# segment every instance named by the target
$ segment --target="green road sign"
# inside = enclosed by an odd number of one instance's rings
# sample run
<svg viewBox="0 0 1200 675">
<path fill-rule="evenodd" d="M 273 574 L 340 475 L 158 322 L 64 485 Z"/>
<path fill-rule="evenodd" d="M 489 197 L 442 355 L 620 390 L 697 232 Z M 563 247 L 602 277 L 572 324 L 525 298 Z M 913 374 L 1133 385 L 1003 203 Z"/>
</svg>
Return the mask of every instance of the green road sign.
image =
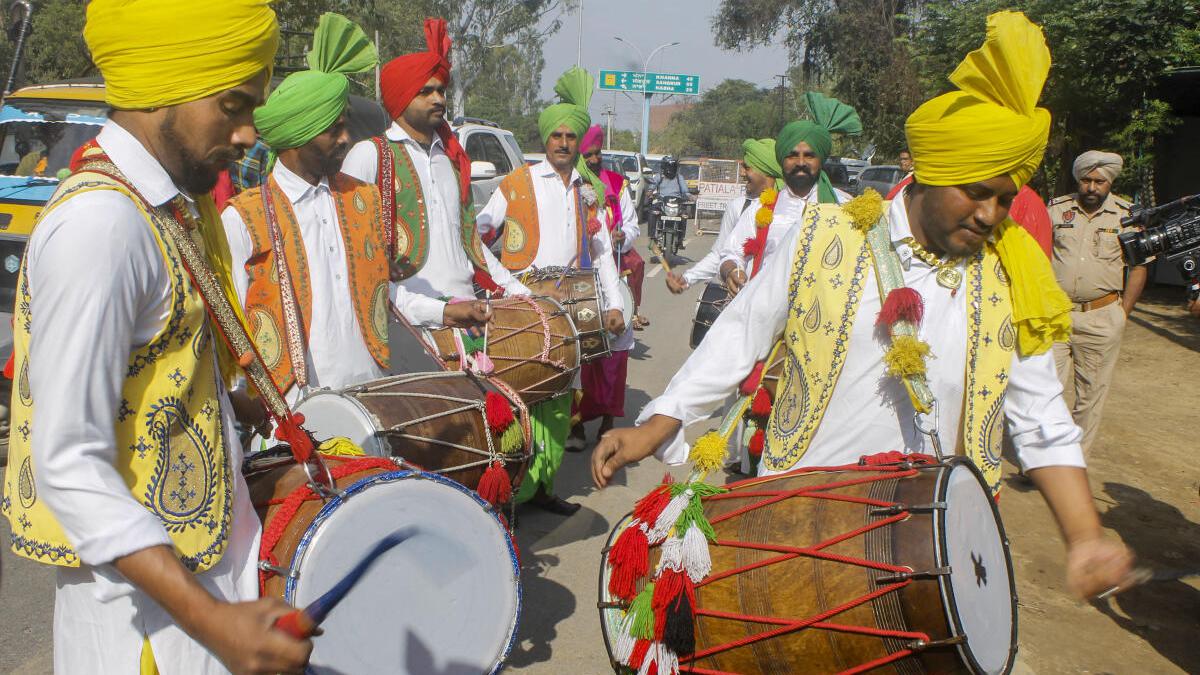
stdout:
<svg viewBox="0 0 1200 675">
<path fill-rule="evenodd" d="M 600 70 L 599 89 L 610 90 L 644 92 L 654 94 L 667 94 L 698 95 L 700 77 L 695 75 L 657 73 L 643 73 L 636 71 Z"/>
</svg>

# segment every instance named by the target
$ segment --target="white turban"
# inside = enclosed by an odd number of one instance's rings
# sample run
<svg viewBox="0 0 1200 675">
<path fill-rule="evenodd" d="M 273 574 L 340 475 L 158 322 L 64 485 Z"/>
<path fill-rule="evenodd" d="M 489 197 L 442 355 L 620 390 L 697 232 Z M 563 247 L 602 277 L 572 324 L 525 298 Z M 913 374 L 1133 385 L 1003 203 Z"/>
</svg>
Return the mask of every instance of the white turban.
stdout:
<svg viewBox="0 0 1200 675">
<path fill-rule="evenodd" d="M 1073 176 L 1077 182 L 1095 169 L 1111 183 L 1120 173 L 1123 167 L 1123 161 L 1120 155 L 1096 150 L 1090 150 L 1080 155 L 1073 164 Z"/>
</svg>

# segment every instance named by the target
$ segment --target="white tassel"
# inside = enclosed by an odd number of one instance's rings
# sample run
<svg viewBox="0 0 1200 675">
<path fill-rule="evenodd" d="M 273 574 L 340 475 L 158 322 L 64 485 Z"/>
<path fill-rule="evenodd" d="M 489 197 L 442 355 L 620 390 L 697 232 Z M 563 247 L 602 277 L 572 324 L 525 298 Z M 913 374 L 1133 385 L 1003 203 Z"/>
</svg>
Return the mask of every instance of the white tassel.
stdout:
<svg viewBox="0 0 1200 675">
<path fill-rule="evenodd" d="M 621 623 L 618 636 L 614 648 L 614 657 L 620 663 L 627 665 L 632 655 L 636 640 L 631 634 L 632 618 L 628 613 Z"/>
<path fill-rule="evenodd" d="M 678 675 L 679 669 L 678 656 L 662 643 L 656 641 L 651 645 L 637 675 L 649 675 L 649 668 L 652 662 L 657 665 L 657 674 L 662 675 Z"/>
<path fill-rule="evenodd" d="M 709 546 L 709 542 L 699 527 L 693 523 L 688 529 L 684 535 L 679 546 L 682 569 L 688 576 L 693 583 L 699 583 L 712 572 L 712 561 Z M 666 543 L 663 547 L 663 556 L 666 557 Z"/>
<path fill-rule="evenodd" d="M 663 540 L 674 526 L 680 516 L 688 505 L 694 492 L 689 488 L 672 498 L 660 514 L 653 527 L 648 531 L 648 541 L 652 544 Z"/>
<path fill-rule="evenodd" d="M 668 569 L 676 571 L 684 571 L 684 541 L 677 536 L 673 536 L 666 539 L 661 546 L 661 556 L 657 568 L 655 576 L 664 569 Z"/>
</svg>

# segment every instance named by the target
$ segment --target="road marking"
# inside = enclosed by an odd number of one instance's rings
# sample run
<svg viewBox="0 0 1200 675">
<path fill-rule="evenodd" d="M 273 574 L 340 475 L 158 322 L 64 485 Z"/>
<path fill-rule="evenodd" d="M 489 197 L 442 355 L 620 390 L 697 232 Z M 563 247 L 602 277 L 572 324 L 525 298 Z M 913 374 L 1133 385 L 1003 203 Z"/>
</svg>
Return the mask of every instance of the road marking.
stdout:
<svg viewBox="0 0 1200 675">
<path fill-rule="evenodd" d="M 645 275 L 648 278 L 653 278 L 657 276 L 662 269 L 662 264 L 655 264 L 651 270 Z"/>
</svg>

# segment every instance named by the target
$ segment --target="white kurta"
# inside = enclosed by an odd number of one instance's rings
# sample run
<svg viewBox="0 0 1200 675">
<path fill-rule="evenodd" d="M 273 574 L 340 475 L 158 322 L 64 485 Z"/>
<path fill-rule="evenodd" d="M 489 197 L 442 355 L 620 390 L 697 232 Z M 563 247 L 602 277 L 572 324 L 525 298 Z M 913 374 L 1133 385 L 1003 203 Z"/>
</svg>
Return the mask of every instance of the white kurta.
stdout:
<svg viewBox="0 0 1200 675">
<path fill-rule="evenodd" d="M 350 293 L 344 241 L 337 218 L 337 210 L 327 179 L 314 186 L 277 160 L 271 174 L 288 199 L 299 226 L 310 277 L 311 299 L 310 331 L 306 341 L 306 358 L 310 388 L 323 387 L 340 388 L 380 378 L 385 374 L 368 351 Z M 252 238 L 238 210 L 229 205 L 221 215 L 230 247 L 235 289 L 244 308 L 248 287 L 246 264 L 253 252 Z M 438 324 L 443 318 L 444 302 L 409 292 L 398 284 L 391 284 L 393 302 L 415 323 L 425 325 Z M 293 406 L 306 392 L 294 386 L 285 393 L 288 403 Z"/>
<path fill-rule="evenodd" d="M 576 192 L 583 181 L 577 171 L 573 170 L 567 185 L 548 161 L 543 161 L 529 168 L 537 206 L 539 226 L 539 245 L 532 264 L 525 270 L 516 270 L 517 275 L 529 269 L 572 265 L 579 268 L 580 262 L 575 260 L 578 248 L 576 220 Z M 624 310 L 624 304 L 618 288 L 619 278 L 614 259 L 611 237 L 606 227 L 601 227 L 599 233 L 591 238 L 591 257 L 598 274 L 605 310 Z M 491 232 L 503 226 L 507 210 L 508 202 L 502 190 L 497 189 L 477 218 L 477 224 L 481 233 Z"/>
<path fill-rule="evenodd" d="M 934 454 L 930 440 L 916 430 L 913 407 L 900 381 L 887 375 L 882 359 L 888 341 L 873 328 L 881 303 L 873 269 L 868 267 L 844 365 L 822 420 L 804 456 L 794 467 L 851 464 L 862 455 L 894 450 Z M 681 420 L 686 425 L 702 419 L 732 393 L 758 360 L 764 359 L 785 328 L 790 309 L 789 286 L 793 260 L 803 227 L 792 227 L 781 243 L 780 252 L 733 300 L 662 394 L 640 413 L 638 425 L 657 413 Z M 928 361 L 928 382 L 938 402 L 936 418 L 942 448 L 951 453 L 956 446 L 960 429 L 966 362 L 967 292 L 952 293 L 937 284 L 934 270 L 912 255 L 911 249 L 896 242 L 912 235 L 903 201 L 893 200 L 888 213 L 892 238 L 904 268 L 904 283 L 922 294 L 926 307 L 919 337 L 930 345 L 932 358 Z M 1080 432 L 1066 407 L 1051 352 L 1026 358 L 1014 354 L 1004 406 L 1007 429 L 1025 470 L 1054 465 L 1084 466 Z M 659 449 L 658 456 L 669 464 L 685 463 L 688 451 L 682 432 Z"/>
<path fill-rule="evenodd" d="M 706 283 L 712 280 L 717 280 L 725 247 L 731 235 L 741 216 L 757 200 L 743 197 L 739 197 L 729 200 L 722 216 L 718 234 L 708 254 L 684 273 L 683 278 L 686 284 L 690 286 L 699 283 Z"/>
<path fill-rule="evenodd" d="M 818 187 L 815 183 L 806 196 L 801 197 L 796 195 L 788 188 L 779 192 L 772 222 L 768 230 L 764 260 L 778 249 L 792 227 L 799 222 L 808 203 L 818 203 Z M 762 205 L 760 198 L 755 198 L 749 206 L 740 215 L 721 252 L 721 263 L 732 261 L 739 269 L 746 270 L 752 259 L 743 252 L 744 241 L 755 236 L 757 230 L 755 216 Z M 853 198 L 850 194 L 834 188 L 835 197 L 838 204 L 843 204 Z"/>
<path fill-rule="evenodd" d="M 428 256 L 422 269 L 401 283 L 410 291 L 432 297 L 451 297 L 474 298 L 472 282 L 474 267 L 467 256 L 462 242 L 459 182 L 440 137 L 435 136 L 428 151 L 394 121 L 384 135 L 408 153 L 416 170 L 425 201 L 429 236 Z M 346 174 L 373 184 L 377 182 L 379 153 L 374 143 L 368 139 L 355 145 L 345 159 L 342 169 Z M 487 247 L 483 247 L 483 254 L 491 278 L 510 295 L 529 294 L 529 290 L 502 266 Z"/>
<path fill-rule="evenodd" d="M 116 571 L 110 561 L 170 541 L 159 519 L 140 505 L 116 468 L 115 420 L 130 352 L 147 344 L 165 327 L 169 309 L 170 279 L 150 225 L 131 201 L 116 191 L 100 190 L 75 196 L 49 213 L 32 233 L 27 252 L 29 285 L 37 306 L 32 313 L 30 352 L 30 387 L 36 401 L 32 453 L 39 467 L 36 489 L 65 531 L 83 564 L 78 568 L 58 568 L 54 626 L 54 665 L 57 673 L 137 673 L 144 636 L 148 636 L 158 663 L 174 673 L 225 673 L 218 659 L 178 628 L 166 612 Z M 241 473 L 241 453 L 226 393 L 219 393 L 233 487 L 232 519 L 227 549 L 215 567 L 195 577 L 213 596 L 230 602 L 257 598 L 256 563 L 260 526 Z M 137 191 L 153 205 L 161 205 L 181 193 L 163 168 L 132 135 L 110 119 L 96 140 Z"/>
<path fill-rule="evenodd" d="M 627 189 L 623 187 L 620 191 L 619 201 L 622 217 L 619 227 L 624 235 L 624 239 L 620 247 L 621 255 L 633 249 L 637 238 L 640 234 L 640 228 L 635 210 Z M 610 346 L 611 351 L 628 351 L 632 349 L 635 343 L 635 339 L 632 325 L 627 325 L 625 330 Z M 619 273 L 623 271 L 620 267 L 620 256 L 615 257 Z"/>
</svg>

